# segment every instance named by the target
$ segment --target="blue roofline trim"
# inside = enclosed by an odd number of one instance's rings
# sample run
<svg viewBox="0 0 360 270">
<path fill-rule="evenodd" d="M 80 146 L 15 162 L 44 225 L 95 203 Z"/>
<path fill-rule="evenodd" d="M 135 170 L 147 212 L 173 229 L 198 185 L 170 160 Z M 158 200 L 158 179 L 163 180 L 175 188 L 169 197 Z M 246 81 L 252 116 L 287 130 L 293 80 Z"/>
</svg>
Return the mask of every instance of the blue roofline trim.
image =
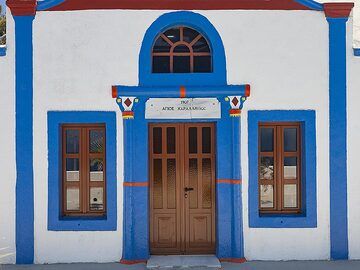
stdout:
<svg viewBox="0 0 360 270">
<path fill-rule="evenodd" d="M 66 1 L 67 0 L 45 0 L 43 1 L 38 1 L 37 4 L 37 10 L 41 11 L 49 9 L 62 3 Z"/>
<path fill-rule="evenodd" d="M 142 44 L 139 57 L 139 85 L 142 86 L 147 85 L 156 86 L 185 85 L 183 86 L 196 85 L 211 85 L 215 86 L 222 85 L 226 85 L 226 60 L 224 47 L 220 35 L 208 19 L 202 15 L 197 13 L 186 11 L 178 11 L 164 14 L 154 21 L 148 29 L 145 34 Z M 152 64 L 151 53 L 153 44 L 158 35 L 167 29 L 178 25 L 184 25 L 193 28 L 205 36 L 211 48 L 213 67 L 213 72 L 209 73 L 172 73 L 156 74 L 151 72 Z"/>
<path fill-rule="evenodd" d="M 324 10 L 323 5 L 323 4 L 317 2 L 312 0 L 292 0 L 307 7 L 313 10 L 322 11 Z"/>
</svg>

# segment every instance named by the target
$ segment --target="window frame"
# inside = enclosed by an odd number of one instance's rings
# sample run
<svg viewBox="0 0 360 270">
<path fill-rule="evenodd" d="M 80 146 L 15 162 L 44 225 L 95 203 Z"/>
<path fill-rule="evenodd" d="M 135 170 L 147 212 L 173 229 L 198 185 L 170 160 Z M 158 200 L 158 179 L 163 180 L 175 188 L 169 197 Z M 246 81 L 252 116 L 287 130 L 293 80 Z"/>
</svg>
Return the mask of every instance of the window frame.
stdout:
<svg viewBox="0 0 360 270">
<path fill-rule="evenodd" d="M 302 149 L 301 122 L 259 122 L 258 125 L 258 179 L 259 201 L 259 210 L 260 214 L 300 214 L 302 210 L 301 199 L 301 175 Z M 297 143 L 296 141 L 297 151 L 289 152 L 284 152 L 284 137 L 283 132 L 285 128 L 296 128 L 297 132 Z M 260 179 L 260 163 L 262 157 L 273 157 L 274 161 L 274 176 L 272 180 Z M 261 128 L 265 128 L 272 128 L 274 132 L 273 150 L 272 152 L 261 152 Z M 297 207 L 285 207 L 283 204 L 285 194 L 284 193 L 284 184 L 296 184 L 297 188 L 296 192 L 297 198 Z M 267 208 L 261 207 L 261 202 L 260 189 L 261 185 L 273 185 L 273 194 L 274 202 L 272 208 Z M 296 179 L 285 179 L 283 170 L 284 160 L 285 157 L 296 157 L 297 159 Z"/>
<path fill-rule="evenodd" d="M 121 187 L 117 180 L 117 151 L 116 112 L 94 111 L 48 111 L 47 116 L 47 122 L 48 132 L 47 136 L 48 142 L 48 160 L 49 164 L 48 169 L 48 219 L 47 226 L 49 231 L 117 231 L 117 192 Z M 106 160 L 106 189 L 106 215 L 98 216 L 63 216 L 62 211 L 61 197 L 62 193 L 62 132 L 61 127 L 65 124 L 105 124 Z"/>
<path fill-rule="evenodd" d="M 248 110 L 247 115 L 248 139 L 248 180 L 248 206 L 249 228 L 317 228 L 317 184 L 316 179 L 317 175 L 316 160 L 316 114 L 315 110 Z M 302 185 L 301 189 L 302 195 L 302 199 L 301 204 L 302 210 L 300 214 L 285 213 L 261 214 L 259 208 L 258 168 L 258 135 L 259 130 L 258 126 L 260 122 L 301 122 L 302 148 L 302 168 L 301 172 L 302 178 Z"/>
<path fill-rule="evenodd" d="M 106 129 L 105 124 L 61 124 L 62 134 L 62 194 L 61 198 L 62 202 L 62 216 L 91 216 L 93 217 L 106 215 Z M 66 158 L 79 158 L 79 174 L 80 176 L 78 185 L 79 191 L 79 199 L 80 207 L 79 211 L 66 210 L 66 205 L 67 201 L 66 190 L 69 186 L 76 186 L 76 184 L 65 180 L 66 170 Z M 86 166 L 91 158 L 99 158 L 103 159 L 103 175 L 104 179 L 99 183 L 94 183 L 89 180 L 90 168 Z M 89 148 L 90 139 L 89 138 L 91 130 L 102 130 L 104 133 L 104 149 L 103 153 L 90 153 Z M 66 153 L 66 130 L 79 130 L 79 154 L 70 154 Z M 90 210 L 89 203 L 90 205 L 90 187 L 103 187 L 103 210 L 98 211 Z"/>
</svg>

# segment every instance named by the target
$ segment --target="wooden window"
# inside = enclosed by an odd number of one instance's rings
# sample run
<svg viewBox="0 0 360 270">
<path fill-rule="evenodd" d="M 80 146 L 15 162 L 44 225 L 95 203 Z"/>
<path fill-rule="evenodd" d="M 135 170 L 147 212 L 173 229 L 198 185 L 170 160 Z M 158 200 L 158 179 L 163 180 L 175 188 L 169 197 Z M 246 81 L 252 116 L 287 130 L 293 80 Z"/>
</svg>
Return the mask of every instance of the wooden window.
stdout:
<svg viewBox="0 0 360 270">
<path fill-rule="evenodd" d="M 299 122 L 290 122 L 288 123 L 259 123 L 259 141 L 258 180 L 260 213 L 301 213 L 301 127 Z"/>
<path fill-rule="evenodd" d="M 101 216 L 106 214 L 106 194 L 105 150 L 105 137 L 105 126 L 100 124 L 98 125 L 77 125 L 62 125 L 62 179 L 62 201 L 63 215 L 68 216 Z"/>
<path fill-rule="evenodd" d="M 160 34 L 156 40 L 152 49 L 152 73 L 207 73 L 212 72 L 212 60 L 210 47 L 205 37 L 193 29 L 183 26 L 167 29 L 164 33 Z"/>
</svg>

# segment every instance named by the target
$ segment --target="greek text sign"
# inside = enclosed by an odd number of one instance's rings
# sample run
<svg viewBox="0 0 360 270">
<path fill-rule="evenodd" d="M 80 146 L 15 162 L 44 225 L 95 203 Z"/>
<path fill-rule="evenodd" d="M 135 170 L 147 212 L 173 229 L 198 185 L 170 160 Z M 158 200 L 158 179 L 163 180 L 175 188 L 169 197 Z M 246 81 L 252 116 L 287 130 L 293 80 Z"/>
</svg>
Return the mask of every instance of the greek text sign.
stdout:
<svg viewBox="0 0 360 270">
<path fill-rule="evenodd" d="M 214 118 L 221 118 L 221 105 L 219 101 L 215 98 L 150 98 L 146 103 L 146 107 L 145 118 L 148 119 L 197 119 L 201 118 L 205 119 Z"/>
</svg>

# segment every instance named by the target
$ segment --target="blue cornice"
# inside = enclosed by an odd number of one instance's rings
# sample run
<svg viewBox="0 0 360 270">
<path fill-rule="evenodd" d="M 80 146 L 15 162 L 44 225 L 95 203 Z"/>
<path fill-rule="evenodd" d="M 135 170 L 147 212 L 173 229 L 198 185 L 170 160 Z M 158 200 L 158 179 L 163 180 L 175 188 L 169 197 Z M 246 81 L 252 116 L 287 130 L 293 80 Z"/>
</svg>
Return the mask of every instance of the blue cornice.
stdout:
<svg viewBox="0 0 360 270">
<path fill-rule="evenodd" d="M 38 1 L 37 4 L 37 10 L 41 11 L 49 9 L 62 3 L 66 1 L 67 0 L 45 0 L 43 1 Z"/>
<path fill-rule="evenodd" d="M 312 0 L 292 0 L 307 7 L 313 10 L 322 11 L 323 11 L 323 4 L 317 2 Z"/>
</svg>

